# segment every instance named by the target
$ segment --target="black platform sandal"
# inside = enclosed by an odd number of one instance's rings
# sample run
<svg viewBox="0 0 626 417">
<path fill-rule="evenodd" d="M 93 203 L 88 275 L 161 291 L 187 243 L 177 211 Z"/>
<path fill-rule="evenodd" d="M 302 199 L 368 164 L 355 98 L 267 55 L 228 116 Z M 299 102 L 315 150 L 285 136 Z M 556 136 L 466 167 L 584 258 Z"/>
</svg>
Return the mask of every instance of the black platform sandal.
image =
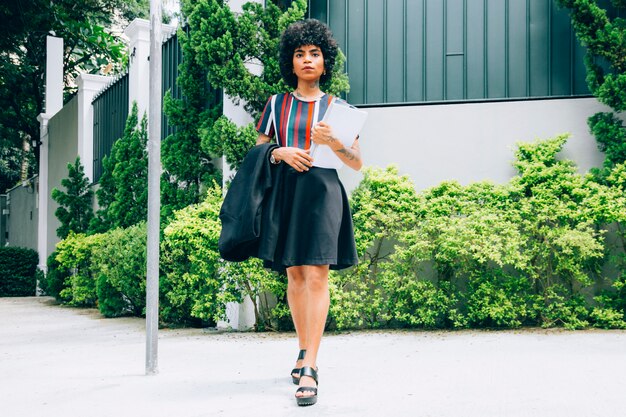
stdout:
<svg viewBox="0 0 626 417">
<path fill-rule="evenodd" d="M 313 378 L 316 384 L 316 387 L 306 387 L 308 386 L 299 387 L 296 393 L 300 392 L 304 393 L 308 392 L 312 392 L 314 394 L 300 397 L 296 396 L 296 399 L 298 406 L 307 406 L 315 404 L 317 402 L 318 384 L 318 375 L 316 370 L 309 366 L 305 366 L 300 369 L 300 378 L 305 376 Z"/>
<path fill-rule="evenodd" d="M 300 376 L 299 376 L 301 368 L 293 368 L 291 372 L 292 381 L 295 385 L 299 385 Z M 305 357 L 306 351 L 307 350 L 303 349 L 299 351 L 298 359 L 296 360 L 303 360 Z M 298 374 L 298 376 L 294 376 L 294 374 Z"/>
</svg>

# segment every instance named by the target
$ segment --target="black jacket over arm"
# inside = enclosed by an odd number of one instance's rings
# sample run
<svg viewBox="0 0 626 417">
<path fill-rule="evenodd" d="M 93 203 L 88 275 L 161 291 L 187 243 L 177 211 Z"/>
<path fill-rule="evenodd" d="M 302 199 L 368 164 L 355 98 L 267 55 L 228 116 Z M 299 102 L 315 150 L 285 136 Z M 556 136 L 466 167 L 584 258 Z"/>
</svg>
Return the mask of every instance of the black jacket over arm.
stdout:
<svg viewBox="0 0 626 417">
<path fill-rule="evenodd" d="M 279 146 L 275 144 L 262 144 L 256 146 L 249 151 L 232 181 L 221 208 L 219 216 L 222 223 L 222 228 L 218 244 L 220 254 L 225 260 L 239 262 L 257 254 L 261 230 L 262 211 L 264 198 L 272 186 L 272 175 L 273 167 L 269 160 L 270 152 Z"/>
</svg>

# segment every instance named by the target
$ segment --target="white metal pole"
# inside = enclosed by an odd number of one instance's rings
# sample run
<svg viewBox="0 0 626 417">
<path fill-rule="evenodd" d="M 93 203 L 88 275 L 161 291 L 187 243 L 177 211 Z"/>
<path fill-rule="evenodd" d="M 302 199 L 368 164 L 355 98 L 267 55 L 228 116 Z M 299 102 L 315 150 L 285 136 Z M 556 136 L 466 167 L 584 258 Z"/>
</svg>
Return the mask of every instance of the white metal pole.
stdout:
<svg viewBox="0 0 626 417">
<path fill-rule="evenodd" d="M 161 85 L 162 45 L 161 22 L 162 17 L 161 0 L 150 0 L 150 63 L 149 68 L 150 84 L 148 123 L 148 208 L 147 231 L 147 274 L 146 297 L 146 375 L 153 375 L 158 373 L 157 363 L 158 355 L 159 287 L 159 254 L 160 232 L 160 188 L 161 166 L 160 150 L 161 132 L 161 103 L 162 89 Z"/>
</svg>

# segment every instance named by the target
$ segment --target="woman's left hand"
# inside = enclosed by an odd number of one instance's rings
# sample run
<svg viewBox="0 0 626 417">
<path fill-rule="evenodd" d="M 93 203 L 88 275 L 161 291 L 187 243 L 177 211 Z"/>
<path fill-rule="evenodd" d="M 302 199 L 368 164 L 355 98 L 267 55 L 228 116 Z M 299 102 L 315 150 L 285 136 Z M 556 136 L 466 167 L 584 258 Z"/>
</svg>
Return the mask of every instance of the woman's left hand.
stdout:
<svg viewBox="0 0 626 417">
<path fill-rule="evenodd" d="M 333 149 L 338 148 L 341 144 L 333 135 L 332 129 L 329 125 L 324 122 L 320 122 L 313 126 L 312 133 L 312 138 L 313 142 L 319 145 L 327 145 Z"/>
<path fill-rule="evenodd" d="M 356 171 L 360 170 L 362 166 L 362 162 L 360 154 L 360 150 L 357 136 L 350 148 L 346 148 L 340 140 L 334 137 L 331 126 L 323 122 L 319 122 L 312 128 L 312 138 L 313 142 L 319 145 L 326 145 L 330 147 L 343 163 L 344 163 Z"/>
</svg>

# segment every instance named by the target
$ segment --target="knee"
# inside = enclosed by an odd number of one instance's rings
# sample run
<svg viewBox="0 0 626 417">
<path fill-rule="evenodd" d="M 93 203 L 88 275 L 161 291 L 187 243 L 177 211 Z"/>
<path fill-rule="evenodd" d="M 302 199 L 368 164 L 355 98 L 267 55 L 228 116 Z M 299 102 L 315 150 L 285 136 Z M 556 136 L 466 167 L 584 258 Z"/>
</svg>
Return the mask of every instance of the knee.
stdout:
<svg viewBox="0 0 626 417">
<path fill-rule="evenodd" d="M 328 274 L 320 273 L 315 273 L 313 274 L 309 274 L 306 278 L 306 285 L 308 290 L 312 292 L 328 292 Z"/>
<path fill-rule="evenodd" d="M 304 290 L 306 284 L 305 275 L 299 270 L 291 269 L 288 274 L 288 291 L 297 291 Z"/>
</svg>

